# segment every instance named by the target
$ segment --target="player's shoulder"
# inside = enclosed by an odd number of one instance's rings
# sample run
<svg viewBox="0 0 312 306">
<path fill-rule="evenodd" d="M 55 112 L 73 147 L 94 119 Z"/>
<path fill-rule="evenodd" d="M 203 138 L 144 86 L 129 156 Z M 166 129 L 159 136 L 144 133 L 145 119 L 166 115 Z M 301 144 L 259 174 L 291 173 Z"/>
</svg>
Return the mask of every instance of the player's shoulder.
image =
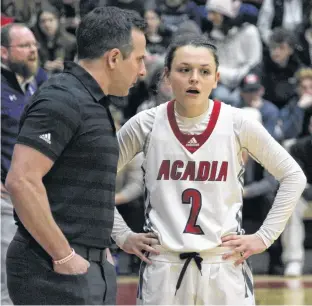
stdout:
<svg viewBox="0 0 312 306">
<path fill-rule="evenodd" d="M 158 112 L 162 111 L 166 111 L 167 110 L 167 106 L 170 101 L 163 103 L 159 105 L 151 107 L 151 108 L 143 110 L 137 113 L 135 117 L 140 120 L 148 119 L 152 119 L 154 120 Z"/>
<path fill-rule="evenodd" d="M 226 113 L 232 117 L 232 120 L 234 127 L 235 130 L 239 130 L 244 124 L 249 122 L 256 118 L 259 111 L 256 109 L 250 109 L 250 111 L 244 108 L 238 108 L 225 103 L 220 101 L 213 101 L 215 102 L 219 102 L 221 105 L 221 109 L 220 107 L 221 112 Z"/>
<path fill-rule="evenodd" d="M 218 104 L 220 105 L 220 112 L 226 113 L 225 112 L 230 114 L 234 116 L 237 112 L 238 110 L 238 116 L 240 116 L 240 109 L 232 106 L 220 100 L 214 99 L 213 102 L 215 105 Z"/>
</svg>

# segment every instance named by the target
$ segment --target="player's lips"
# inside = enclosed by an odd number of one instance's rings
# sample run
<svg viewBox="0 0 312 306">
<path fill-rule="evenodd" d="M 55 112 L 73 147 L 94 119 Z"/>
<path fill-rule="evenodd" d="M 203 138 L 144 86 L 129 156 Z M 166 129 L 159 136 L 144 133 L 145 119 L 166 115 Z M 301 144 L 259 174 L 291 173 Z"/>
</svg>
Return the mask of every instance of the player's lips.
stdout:
<svg viewBox="0 0 312 306">
<path fill-rule="evenodd" d="M 195 87 L 191 87 L 189 88 L 185 91 L 189 94 L 198 94 L 201 92 Z"/>
</svg>

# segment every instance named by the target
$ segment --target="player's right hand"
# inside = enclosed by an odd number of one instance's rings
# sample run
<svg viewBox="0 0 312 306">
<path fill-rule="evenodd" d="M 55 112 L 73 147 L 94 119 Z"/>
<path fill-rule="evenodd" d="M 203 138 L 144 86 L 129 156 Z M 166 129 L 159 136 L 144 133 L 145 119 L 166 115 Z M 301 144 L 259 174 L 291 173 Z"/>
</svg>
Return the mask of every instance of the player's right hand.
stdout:
<svg viewBox="0 0 312 306">
<path fill-rule="evenodd" d="M 149 264 L 153 263 L 143 254 L 146 252 L 153 253 L 151 254 L 159 255 L 159 251 L 158 251 L 152 246 L 159 244 L 159 242 L 155 234 L 151 233 L 132 233 L 130 234 L 129 234 L 126 240 L 122 246 L 122 249 L 126 252 L 130 254 L 134 254 L 140 258 L 143 261 Z"/>
<path fill-rule="evenodd" d="M 85 274 L 90 266 L 90 262 L 85 259 L 78 254 L 76 253 L 73 258 L 66 262 L 67 263 L 59 264 L 54 264 L 53 262 L 53 268 L 55 272 L 61 274 L 74 275 Z"/>
</svg>

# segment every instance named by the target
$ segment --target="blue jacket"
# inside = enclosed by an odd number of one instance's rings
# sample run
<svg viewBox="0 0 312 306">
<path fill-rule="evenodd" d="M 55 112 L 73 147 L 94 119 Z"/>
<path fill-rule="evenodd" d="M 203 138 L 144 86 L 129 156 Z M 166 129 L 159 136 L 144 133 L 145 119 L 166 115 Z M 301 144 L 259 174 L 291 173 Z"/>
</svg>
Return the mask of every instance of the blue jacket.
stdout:
<svg viewBox="0 0 312 306">
<path fill-rule="evenodd" d="M 284 140 L 294 138 L 298 138 L 302 131 L 303 127 L 304 118 L 305 112 L 303 109 L 299 108 L 297 104 L 299 99 L 297 96 L 293 98 L 281 109 L 280 110 L 280 114 L 279 118 L 281 131 L 281 140 Z"/>
<path fill-rule="evenodd" d="M 47 76 L 43 69 L 39 68 L 38 72 L 33 81 L 28 84 L 24 93 L 19 84 L 14 73 L 2 67 L 1 68 L 1 180 L 4 184 L 10 165 L 14 147 L 19 129 L 19 121 L 25 106 L 28 102 L 30 98 L 37 89 L 47 78 Z"/>
<path fill-rule="evenodd" d="M 277 138 L 276 131 L 276 126 L 278 122 L 279 116 L 279 109 L 271 102 L 264 99 L 263 98 L 263 103 L 259 110 L 262 116 L 262 123 L 266 130 L 275 138 Z"/>
</svg>

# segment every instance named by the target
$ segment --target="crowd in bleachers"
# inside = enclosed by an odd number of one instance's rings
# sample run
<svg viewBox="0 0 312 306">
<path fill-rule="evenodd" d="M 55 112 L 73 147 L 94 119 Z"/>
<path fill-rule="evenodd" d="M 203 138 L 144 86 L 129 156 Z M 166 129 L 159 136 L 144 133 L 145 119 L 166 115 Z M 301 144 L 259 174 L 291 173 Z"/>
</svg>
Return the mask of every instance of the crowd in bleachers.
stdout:
<svg viewBox="0 0 312 306">
<path fill-rule="evenodd" d="M 191 32 L 200 33 L 208 37 L 218 47 L 220 79 L 219 86 L 212 92 L 212 98 L 221 100 L 236 107 L 245 108 L 247 114 L 260 121 L 273 137 L 283 144 L 300 163 L 308 179 L 308 185 L 304 194 L 282 237 L 269 249 L 270 261 L 269 273 L 297 276 L 302 273 L 304 258 L 304 240 L 303 211 L 312 201 L 312 28 L 312 2 L 308 0 L 257 0 L 249 1 L 227 0 L 60 0 L 3 0 L 1 4 L 1 25 L 14 22 L 24 22 L 33 32 L 37 40 L 41 68 L 49 75 L 62 71 L 64 61 L 76 59 L 75 29 L 82 17 L 96 6 L 113 5 L 123 8 L 137 10 L 145 19 L 148 25 L 146 33 L 147 47 L 146 65 L 148 74 L 135 85 L 127 98 L 112 97 L 112 112 L 116 125 L 120 125 L 138 112 L 158 105 L 172 98 L 171 89 L 161 77 L 166 49 L 173 37 Z M 245 159 L 246 165 L 244 199 L 244 224 L 247 233 L 255 231 L 260 226 L 272 204 L 278 185 L 277 181 L 258 164 L 246 154 Z M 116 196 L 116 204 L 125 218 L 136 231 L 141 231 L 143 222 L 142 177 L 139 157 L 119 175 Z M 132 269 L 136 272 L 138 262 L 134 260 Z"/>
</svg>

